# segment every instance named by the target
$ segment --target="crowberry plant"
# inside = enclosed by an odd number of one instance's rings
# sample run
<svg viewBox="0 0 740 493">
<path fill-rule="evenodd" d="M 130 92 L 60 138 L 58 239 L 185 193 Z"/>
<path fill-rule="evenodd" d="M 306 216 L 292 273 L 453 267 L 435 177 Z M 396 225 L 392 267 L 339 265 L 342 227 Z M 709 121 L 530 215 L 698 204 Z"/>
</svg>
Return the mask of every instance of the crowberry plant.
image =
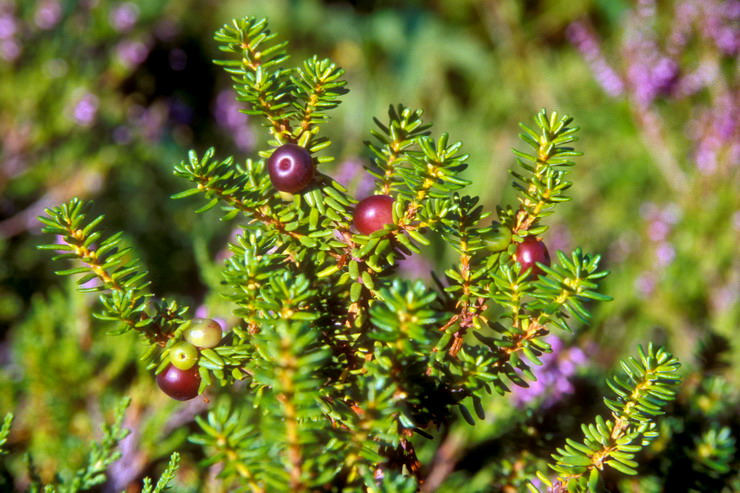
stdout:
<svg viewBox="0 0 740 493">
<path fill-rule="evenodd" d="M 304 491 L 326 489 L 349 491 L 432 491 L 445 485 L 455 466 L 427 460 L 416 451 L 460 420 L 473 424 L 487 419 L 487 404 L 536 379 L 534 370 L 552 350 L 544 339 L 552 330 L 572 331 L 590 322 L 589 304 L 611 299 L 598 291 L 598 281 L 608 274 L 599 268 L 600 255 L 558 251 L 552 264 L 541 239 L 549 227 L 542 222 L 566 196 L 578 128 L 569 116 L 543 110 L 534 117 L 535 126 L 520 125 L 526 151 L 514 150 L 519 168 L 512 172 L 519 205 L 500 205 L 496 219 L 465 191 L 469 181 L 462 175 L 470 158 L 445 132 L 434 138 L 420 111 L 392 105 L 366 145 L 374 158 L 367 170 L 375 179 L 375 194 L 360 203 L 323 171 L 332 142 L 321 133 L 330 111 L 347 91 L 340 67 L 314 56 L 295 68 L 286 66 L 286 43 L 278 42 L 264 20 L 246 17 L 223 27 L 215 35 L 228 59 L 217 62 L 231 74 L 238 97 L 252 115 L 262 118 L 274 149 L 245 159 L 217 158 L 215 149 L 191 154 L 173 170 L 191 186 L 173 198 L 202 195 L 207 202 L 197 212 L 220 207 L 223 221 L 238 221 L 239 234 L 229 245 L 230 255 L 222 265 L 223 295 L 232 305 L 228 335 L 222 339 L 221 327 L 206 320 L 188 320 L 188 307 L 156 297 L 150 290 L 146 272 L 132 259 L 120 233 L 105 238 L 99 228 L 104 218 L 87 219 L 88 203 L 75 199 L 45 212 L 45 231 L 64 239 L 42 248 L 61 251 L 55 259 L 72 259 L 79 265 L 57 272 L 62 275 L 80 275 L 80 289 L 101 293 L 98 318 L 118 324 L 118 333 L 137 331 L 149 349 L 144 356 L 162 391 L 176 400 L 188 400 L 205 391 L 211 398 L 212 410 L 196 419 L 202 430 L 191 438 L 213 462 L 220 462 L 224 482 L 253 491 Z M 583 426 L 584 442 L 568 439 L 553 457 L 553 477 L 544 472 L 545 461 L 532 457 L 512 474 L 495 465 L 496 484 L 505 481 L 512 489 L 598 491 L 605 466 L 627 474 L 635 473 L 634 454 L 656 437 L 654 418 L 674 396 L 679 363 L 668 352 L 650 346 L 623 364 L 627 375 L 608 382 L 616 396 L 605 401 L 613 417 Z M 435 278 L 436 287 L 395 277 L 397 264 L 433 241 L 449 245 L 456 260 Z M 295 194 L 286 201 L 279 190 Z"/>
</svg>

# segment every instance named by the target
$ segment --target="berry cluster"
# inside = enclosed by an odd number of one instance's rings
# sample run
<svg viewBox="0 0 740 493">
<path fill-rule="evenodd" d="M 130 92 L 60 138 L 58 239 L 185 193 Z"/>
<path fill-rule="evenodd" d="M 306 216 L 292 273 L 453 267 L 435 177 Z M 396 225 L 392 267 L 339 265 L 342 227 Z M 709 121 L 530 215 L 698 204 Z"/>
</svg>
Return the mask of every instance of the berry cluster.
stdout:
<svg viewBox="0 0 740 493">
<path fill-rule="evenodd" d="M 197 396 L 201 381 L 197 364 L 200 354 L 198 349 L 209 349 L 215 347 L 222 341 L 222 329 L 219 323 L 211 319 L 196 318 L 191 321 L 188 328 L 183 333 L 183 340 L 174 344 L 169 351 L 170 363 L 162 372 L 157 375 L 157 384 L 164 393 L 174 399 L 183 401 L 191 399 Z"/>
<path fill-rule="evenodd" d="M 282 192 L 293 193 L 298 193 L 304 190 L 309 186 L 315 175 L 315 168 L 313 160 L 308 150 L 296 144 L 288 143 L 276 148 L 267 161 L 267 167 L 271 182 L 276 189 Z M 383 229 L 385 225 L 393 224 L 393 198 L 386 195 L 374 195 L 361 200 L 356 206 L 353 219 L 357 231 L 365 235 L 369 235 L 376 231 Z"/>
</svg>

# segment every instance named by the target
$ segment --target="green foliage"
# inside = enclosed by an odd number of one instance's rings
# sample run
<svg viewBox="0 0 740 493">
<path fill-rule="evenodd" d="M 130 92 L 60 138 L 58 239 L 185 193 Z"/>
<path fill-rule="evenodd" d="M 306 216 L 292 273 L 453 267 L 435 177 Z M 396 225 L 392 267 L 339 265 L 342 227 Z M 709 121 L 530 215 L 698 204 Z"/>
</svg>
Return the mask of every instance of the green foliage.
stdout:
<svg viewBox="0 0 740 493">
<path fill-rule="evenodd" d="M 514 145 L 508 131 L 520 116 L 553 101 L 577 115 L 590 166 L 567 168 L 573 200 L 531 228 L 549 227 L 543 240 L 562 249 L 571 264 L 576 244 L 604 254 L 600 262 L 615 271 L 590 292 L 619 293 L 615 304 L 577 298 L 592 317 L 562 307 L 547 324 L 550 329 L 564 321 L 576 334 L 565 336 L 565 346 L 582 347 L 596 364 L 580 368 L 572 382 L 577 396 L 523 403 L 517 388 L 514 402 L 481 392 L 464 398 L 465 412 L 453 403 L 448 424 L 418 429 L 411 438 L 428 490 L 520 490 L 562 436 L 580 437 L 574 423 L 592 421 L 599 374 L 637 340 L 657 339 L 681 359 L 686 371 L 673 416 L 659 422 L 659 436 L 641 451 L 639 475 L 605 474 L 606 489 L 630 491 L 738 491 L 737 456 L 727 444 L 737 436 L 737 303 L 731 303 L 736 274 L 734 143 L 726 141 L 716 154 L 717 170 L 698 165 L 698 142 L 732 121 L 734 58 L 720 52 L 696 19 L 673 14 L 687 2 L 656 3 L 654 19 L 641 25 L 666 35 L 657 39 L 658 53 L 681 31 L 688 35 L 685 53 L 669 58 L 679 64 L 681 82 L 704 73 L 707 88 L 688 96 L 662 94 L 647 108 L 637 108 L 633 97 L 604 97 L 574 48 L 565 41 L 569 22 L 589 18 L 606 54 L 626 54 L 614 67 L 624 82 L 631 60 L 629 20 L 642 12 L 621 3 L 588 2 L 566 7 L 549 0 L 524 7 L 515 0 L 414 2 L 389 10 L 372 1 L 350 9 L 338 2 L 275 0 L 250 2 L 251 9 L 292 40 L 295 69 L 282 62 L 267 72 L 287 70 L 285 114 L 292 113 L 290 139 L 304 117 L 312 77 L 300 60 L 329 55 L 346 70 L 352 94 L 326 119 L 309 120 L 319 136 L 333 138 L 333 147 L 313 155 L 339 160 L 337 179 L 361 198 L 368 188 L 362 176 L 348 177 L 348 164 L 365 165 L 378 177 L 376 191 L 409 195 L 415 171 L 384 174 L 393 149 L 371 136 L 372 114 L 380 114 L 400 93 L 411 108 L 391 108 L 418 117 L 421 132 L 431 133 L 414 107 L 464 141 L 468 168 L 454 178 L 473 182 L 450 200 L 426 200 L 417 215 L 431 218 L 412 222 L 400 239 L 385 236 L 376 242 L 351 235 L 358 249 L 369 248 L 350 266 L 341 263 L 343 234 L 319 236 L 348 218 L 324 203 L 297 209 L 280 198 L 272 206 L 298 234 L 291 236 L 251 221 L 256 210 L 243 214 L 211 193 L 214 210 L 195 216 L 184 201 L 166 201 L 175 187 L 161 175 L 186 153 L 179 146 L 207 147 L 215 143 L 222 157 L 232 153 L 203 112 L 211 110 L 221 123 L 220 105 L 210 106 L 210 76 L 197 59 L 214 51 L 196 33 L 243 7 L 227 0 L 205 11 L 187 2 L 98 2 L 94 10 L 62 0 L 62 19 L 53 30 L 42 28 L 38 16 L 56 1 L 30 1 L 0 7 L 6 37 L 8 13 L 23 21 L 0 49 L 2 97 L 0 152 L 0 332 L 10 329 L 0 341 L 0 409 L 17 415 L 0 481 L 16 474 L 16 485 L 28 480 L 17 466 L 24 449 L 31 450 L 45 483 L 54 471 L 78 468 L 95 429 L 96 409 L 122 392 L 131 393 L 141 417 L 143 466 L 148 471 L 175 447 L 183 453 L 182 491 L 216 491 L 240 480 L 230 472 L 222 484 L 203 467 L 190 467 L 204 452 L 181 442 L 190 429 L 188 415 L 209 406 L 203 402 L 167 406 L 137 353 L 149 349 L 151 369 L 165 363 L 181 324 L 161 344 L 143 344 L 132 336 L 91 338 L 89 313 L 95 300 L 48 290 L 53 281 L 32 247 L 40 236 L 13 232 L 33 230 L 40 209 L 72 195 L 95 196 L 95 210 L 106 212 L 106 227 L 128 232 L 125 241 L 150 270 L 150 290 L 193 306 L 194 316 L 223 317 L 233 333 L 246 342 L 275 318 L 261 298 L 261 286 L 299 259 L 286 282 L 299 278 L 311 286 L 302 315 L 321 305 L 322 342 L 338 339 L 373 361 L 359 361 L 375 380 L 347 387 L 356 402 L 370 395 L 389 444 L 397 438 L 396 386 L 386 386 L 395 363 L 375 364 L 375 355 L 397 357 L 391 338 L 405 322 L 415 336 L 399 341 L 414 362 L 447 357 L 454 341 L 467 356 L 475 347 L 517 341 L 510 301 L 520 287 L 489 265 L 485 245 L 505 259 L 521 237 L 504 224 L 500 248 L 490 248 L 499 221 L 515 225 L 522 199 L 533 209 L 544 195 L 525 196 L 533 174 L 518 165 L 522 192 L 500 192 L 506 182 L 501 150 Z M 222 346 L 200 358 L 210 385 L 205 395 L 236 394 L 235 406 L 258 431 L 260 408 L 253 412 L 251 377 L 240 369 L 254 357 L 251 343 L 233 347 L 228 334 Z M 392 311 L 412 292 L 410 314 L 446 323 L 464 299 L 473 325 L 456 339 L 459 317 L 449 329 L 454 334 L 428 356 L 423 350 L 442 340 Z M 552 385 L 550 365 L 565 358 L 553 343 L 554 355 L 530 346 L 518 351 L 539 381 L 531 389 Z M 438 289 L 406 283 L 390 291 L 397 277 L 416 277 L 422 268 L 397 245 L 404 240 L 431 257 Z M 347 442 L 367 457 L 355 470 L 369 478 L 377 474 L 366 465 L 394 455 L 379 451 L 377 438 L 360 437 L 348 427 L 334 444 Z M 347 278 L 359 303 L 352 330 L 332 326 L 343 310 L 344 287 L 335 286 L 337 272 Z M 123 67 L 119 42 L 134 41 L 152 49 L 150 59 L 139 67 Z M 71 110 L 89 93 L 98 99 L 94 126 L 76 125 Z M 134 5 L 140 14 L 132 31 L 114 32 L 113 8 Z M 546 274 L 532 284 L 550 300 L 567 287 Z M 493 278 L 494 273 L 509 283 L 492 289 L 512 292 L 490 302 L 488 286 L 463 279 Z M 381 482 L 416 489 L 416 478 L 398 475 L 392 466 Z M 481 370 L 474 361 L 465 365 L 446 362 L 461 382 Z M 127 328 L 117 317 L 132 299 L 121 296 L 109 311 L 116 322 L 92 325 Z M 691 354 L 713 334 L 724 334 L 715 354 Z M 350 354 L 332 347 L 328 375 L 339 372 Z M 272 447 L 277 483 L 287 484 L 281 447 Z M 253 166 L 263 165 L 252 146 L 267 150 L 260 135 L 244 147 Z M 191 124 L 171 120 L 185 101 L 196 113 Z M 364 135 L 384 156 L 356 157 Z M 698 21 L 715 22 L 710 15 L 722 1 L 710 0 L 701 5 Z M 188 70 L 168 73 L 168 61 L 185 51 Z M 12 41 L 20 41 L 23 56 L 15 63 L 2 59 Z M 238 262 L 219 288 L 217 262 Z M 241 155 L 209 178 L 249 165 Z M 253 175 L 268 186 L 253 190 L 275 200 L 264 170 Z M 210 258 L 227 233 L 233 227 L 232 246 Z M 520 294 L 525 305 L 537 308 L 538 296 L 530 289 Z M 201 269 L 200 280 L 187 249 L 192 237 Z M 251 136 L 243 118 L 230 131 Z M 336 413 L 348 423 L 356 418 L 339 404 Z M 402 140 L 412 152 L 422 152 L 414 138 Z M 258 44 L 262 51 L 280 42 L 274 37 Z M 475 315 L 475 302 L 487 300 L 482 316 Z M 229 224 L 213 221 L 221 206 Z M 489 216 L 499 202 L 516 204 Z M 65 60 L 80 60 L 56 77 Z M 241 48 L 235 48 L 233 65 L 240 68 Z M 402 167 L 412 169 L 411 159 L 401 152 Z M 298 244 L 311 243 L 317 244 L 307 255 Z M 324 246 L 327 252 L 319 263 L 313 254 Z M 148 123 L 163 122 L 161 135 Z M 351 215 L 354 196 L 342 208 Z M 531 141 L 523 151 L 536 157 Z M 362 270 L 370 262 L 378 276 Z M 409 389 L 429 392 L 426 383 Z M 430 306 L 415 306 L 428 295 Z M 120 135 L 134 137 L 122 146 Z M 471 257 L 466 269 L 461 251 Z M 488 419 L 474 420 L 479 409 Z"/>
<path fill-rule="evenodd" d="M 147 477 L 144 479 L 143 484 L 142 493 L 161 493 L 170 489 L 169 483 L 174 479 L 179 463 L 180 459 L 179 453 L 173 453 L 168 463 L 166 468 L 162 473 L 159 480 L 157 481 L 156 485 L 152 486 L 151 479 Z"/>
<path fill-rule="evenodd" d="M 123 422 L 126 410 L 130 404 L 130 399 L 126 398 L 120 402 L 115 411 L 115 418 L 113 423 L 109 425 L 103 424 L 103 440 L 93 442 L 88 453 L 85 466 L 72 472 L 58 476 L 54 483 L 43 485 L 38 478 L 38 474 L 31 456 L 27 456 L 27 461 L 31 482 L 28 488 L 29 492 L 60 493 L 73 493 L 90 490 L 96 486 L 104 483 L 107 477 L 105 473 L 110 465 L 120 459 L 122 453 L 118 450 L 120 442 L 130 433 L 127 429 L 123 428 Z M 179 454 L 174 453 L 156 485 L 152 486 L 150 478 L 144 479 L 142 492 L 147 493 L 160 493 L 169 489 L 169 484 L 173 479 L 179 463 Z M 13 419 L 13 414 L 7 414 L 0 432 L 0 447 L 6 441 Z M 0 449 L 0 454 L 7 453 Z"/>
<path fill-rule="evenodd" d="M 4 417 L 2 428 L 0 428 L 0 455 L 7 454 L 7 451 L 2 448 L 5 444 L 7 440 L 14 417 L 13 413 L 9 413 Z"/>
<path fill-rule="evenodd" d="M 566 196 L 572 184 L 566 179 L 579 153 L 568 145 L 576 140 L 572 117 L 542 110 L 520 137 L 533 151 L 513 151 L 522 170 L 512 172 L 518 206 L 498 205 L 496 223 L 477 198 L 464 193 L 471 182 L 462 176 L 471 157 L 445 133 L 434 139 L 419 110 L 391 105 L 387 123 L 379 122 L 367 145 L 375 160 L 369 171 L 376 180 L 376 192 L 393 196 L 393 223 L 370 235 L 355 234 L 351 222 L 355 198 L 341 185 L 321 172 L 307 190 L 293 195 L 276 193 L 264 168 L 270 151 L 259 152 L 262 159 L 216 159 L 212 148 L 175 166 L 175 174 L 191 182 L 192 187 L 172 197 L 181 199 L 202 193 L 207 201 L 198 214 L 220 206 L 223 220 L 239 223 L 222 270 L 222 292 L 236 321 L 219 347 L 199 350 L 200 392 L 215 394 L 239 393 L 239 400 L 220 397 L 206 418 L 195 418 L 202 431 L 190 440 L 207 452 L 202 468 L 221 463 L 222 482 L 258 491 L 338 488 L 347 491 L 415 491 L 428 478 L 416 449 L 420 440 L 434 438 L 442 428 L 483 421 L 492 390 L 501 395 L 538 380 L 534 370 L 553 349 L 545 339 L 554 328 L 570 332 L 590 323 L 592 302 L 610 301 L 596 283 L 609 273 L 599 269 L 600 255 L 558 251 L 554 265 L 537 264 L 543 275 L 524 271 L 514 256 L 520 243 L 548 231 L 543 221 Z M 297 68 L 286 68 L 287 44 L 277 42 L 264 21 L 252 17 L 234 21 L 215 34 L 222 50 L 237 59 L 218 62 L 232 75 L 239 101 L 249 105 L 248 113 L 264 117 L 274 146 L 290 141 L 304 147 L 313 155 L 330 147 L 329 139 L 317 136 L 346 90 L 342 71 L 333 62 L 312 57 Z M 59 236 L 62 242 L 41 247 L 62 252 L 54 260 L 71 260 L 83 265 L 56 272 L 61 275 L 81 275 L 81 290 L 101 292 L 97 318 L 119 323 L 118 335 L 133 330 L 143 335 L 148 345 L 144 358 L 155 374 L 168 367 L 170 349 L 183 338 L 186 307 L 154 297 L 143 270 L 122 243 L 121 233 L 102 239 L 102 217 L 86 220 L 87 203 L 76 199 L 46 211 L 44 232 Z M 585 442 L 571 440 L 553 456 L 558 479 L 540 478 L 556 490 L 597 491 L 604 464 L 626 474 L 635 474 L 634 454 L 659 436 L 654 419 L 675 396 L 678 361 L 663 349 L 649 350 L 622 363 L 628 377 L 608 381 L 617 398 L 605 400 L 615 419 L 582 426 Z M 435 239 L 449 244 L 455 259 L 435 288 L 395 278 L 401 261 L 419 253 Z M 727 431 L 705 434 L 697 446 L 716 471 L 725 473 L 735 451 Z M 520 486 L 526 480 L 513 462 L 494 469 Z M 173 476 L 178 457 L 174 456 L 156 490 L 162 490 Z M 78 482 L 100 481 L 100 470 L 84 469 Z M 492 232 L 508 241 L 489 248 Z M 538 460 L 522 452 L 529 469 Z M 312 156 L 319 166 L 333 158 Z"/>
<path fill-rule="evenodd" d="M 640 360 L 630 357 L 620 362 L 627 378 L 616 376 L 606 382 L 617 395 L 616 399 L 604 398 L 606 404 L 612 412 L 613 421 L 597 416 L 594 423 L 580 426 L 586 438 L 582 443 L 567 438 L 565 448 L 558 448 L 557 453 L 552 456 L 556 463 L 549 466 L 559 474 L 555 481 L 551 481 L 541 474 L 537 475 L 552 489 L 564 488 L 568 491 L 600 492 L 603 487 L 601 472 L 606 465 L 626 475 L 637 475 L 635 455 L 659 435 L 655 419 L 664 413 L 663 408 L 676 397 L 676 388 L 680 382 L 678 371 L 681 363 L 662 348 L 655 350 L 651 344 L 646 351 L 639 347 Z M 529 484 L 531 491 L 539 491 L 533 485 Z"/>
<path fill-rule="evenodd" d="M 235 240 L 224 269 L 225 296 L 238 306 L 234 313 L 242 319 L 225 345 L 200 351 L 201 391 L 216 382 L 225 387 L 245 379 L 261 416 L 259 429 L 237 427 L 245 419 L 240 411 L 222 407 L 199 422 L 205 433 L 193 441 L 210 448 L 228 465 L 222 476 L 245 479 L 257 489 L 288 487 L 296 491 L 331 483 L 351 489 L 374 487 L 379 476 L 402 490 L 413 483 L 392 479 L 404 470 L 421 480 L 421 466 L 410 439 L 415 433 L 429 438 L 426 428 L 448 424 L 456 408 L 469 423 L 476 423 L 463 401 L 469 398 L 479 419 L 484 419 L 481 391 L 508 392 L 507 383 L 523 386 L 536 378 L 524 358 L 537 365 L 550 346 L 541 339 L 554 327 L 569 329 L 569 315 L 588 323 L 587 300 L 606 301 L 594 282 L 607 274 L 598 270 L 599 257 L 574 251 L 570 258 L 559 251 L 559 262 L 538 281 L 531 281 L 512 256 L 523 236 L 541 234 L 546 228 L 538 225 L 569 186 L 562 168 L 574 164 L 566 158 L 578 154 L 563 145 L 574 140 L 569 118 L 541 112 L 536 120 L 541 136 L 526 128 L 522 139 L 538 148 L 532 165 L 522 163 L 527 176 L 517 173 L 520 209 L 499 208 L 499 219 L 515 234 L 504 253 L 485 254 L 486 214 L 473 198 L 459 193 L 469 182 L 457 176 L 468 166 L 459 142 L 450 145 L 447 133 L 433 141 L 418 112 L 400 106 L 389 109 L 389 122 L 373 133 L 379 145 L 368 144 L 376 156 L 378 192 L 394 194 L 393 224 L 369 236 L 351 233 L 349 211 L 355 200 L 334 181 L 321 176 L 312 187 L 288 201 L 273 191 L 261 159 L 238 167 L 233 158 L 217 161 L 212 148 L 200 159 L 194 152 L 174 172 L 196 185 L 173 198 L 203 193 L 208 202 L 198 213 L 221 204 L 227 220 L 239 217 L 250 225 Z M 333 64 L 310 59 L 302 69 L 277 68 L 285 59 L 283 43 L 264 50 L 264 44 L 273 40 L 264 22 L 248 17 L 216 33 L 224 51 L 241 54 L 237 62 L 222 62 L 233 75 L 242 101 L 252 102 L 253 111 L 266 117 L 275 140 L 297 142 L 313 152 L 326 147 L 328 141 L 311 140 L 327 117 L 315 110 L 335 107 L 343 85 Z M 62 258 L 82 261 L 86 266 L 58 272 L 62 275 L 87 273 L 80 281 L 101 280 L 102 319 L 116 319 L 145 334 L 150 342 L 151 368 L 165 369 L 169 348 L 181 338 L 183 309 L 149 297 L 144 277 L 116 235 L 93 246 L 102 236 L 97 230 L 102 217 L 86 223 L 83 203 L 75 200 L 47 212 L 45 231 L 63 237 Z M 420 251 L 416 244 L 427 245 L 430 232 L 442 235 L 459 255 L 458 264 L 447 271 L 447 284 L 438 294 L 421 284 L 391 279 L 397 261 Z M 227 438 L 232 434 L 254 437 L 246 448 Z M 498 313 L 488 311 L 489 303 L 499 306 Z M 477 337 L 465 341 L 468 330 Z M 500 336 L 485 335 L 491 329 Z"/>
<path fill-rule="evenodd" d="M 122 427 L 125 412 L 131 400 L 125 398 L 118 406 L 115 412 L 115 421 L 110 425 L 103 425 L 103 439 L 98 442 L 93 442 L 87 458 L 85 466 L 58 479 L 55 483 L 44 486 L 37 479 L 31 482 L 30 491 L 41 491 L 41 487 L 45 493 L 73 493 L 88 490 L 93 487 L 104 482 L 106 478 L 105 472 L 108 466 L 120 458 L 120 453 L 117 449 L 118 443 L 127 436 L 128 431 Z M 29 460 L 29 477 L 34 478 L 39 476 L 34 469 L 33 463 Z"/>
<path fill-rule="evenodd" d="M 168 303 L 163 300 L 148 302 L 150 295 L 146 289 L 149 284 L 146 280 L 147 272 L 139 270 L 138 259 L 130 259 L 131 247 L 121 248 L 122 234 L 117 233 L 97 243 L 103 235 L 96 228 L 105 216 L 99 216 L 91 221 L 85 223 L 87 209 L 91 203 L 74 198 L 60 207 L 46 210 L 48 216 L 39 218 L 46 226 L 42 231 L 60 236 L 64 243 L 43 245 L 38 248 L 65 252 L 54 257 L 54 260 L 73 259 L 81 261 L 85 266 L 55 272 L 59 275 L 67 276 L 85 273 L 77 282 L 80 292 L 106 291 L 100 298 L 103 308 L 96 316 L 102 320 L 120 322 L 120 327 L 115 333 L 122 334 L 130 330 L 138 331 L 151 341 L 162 345 L 168 335 L 178 324 L 187 308 L 178 306 L 175 302 Z M 83 285 L 92 281 L 99 281 L 90 288 Z M 147 314 L 147 309 L 153 313 Z"/>
<path fill-rule="evenodd" d="M 736 450 L 736 441 L 730 428 L 726 426 L 720 428 L 718 424 L 713 424 L 712 427 L 703 434 L 695 439 L 695 448 L 688 453 L 694 461 L 696 468 L 713 477 L 717 477 L 731 471 L 731 464 L 734 458 Z"/>
</svg>

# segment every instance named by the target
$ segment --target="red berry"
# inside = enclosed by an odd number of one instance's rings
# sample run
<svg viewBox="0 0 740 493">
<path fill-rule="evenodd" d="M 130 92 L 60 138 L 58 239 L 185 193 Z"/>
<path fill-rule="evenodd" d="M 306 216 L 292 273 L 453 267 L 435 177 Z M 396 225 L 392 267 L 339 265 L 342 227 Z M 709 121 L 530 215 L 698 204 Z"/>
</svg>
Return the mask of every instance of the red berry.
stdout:
<svg viewBox="0 0 740 493">
<path fill-rule="evenodd" d="M 354 211 L 354 224 L 357 230 L 362 234 L 369 235 L 381 229 L 388 224 L 393 224 L 393 200 L 390 196 L 384 195 L 374 195 L 364 199 L 357 204 Z"/>
<path fill-rule="evenodd" d="M 544 243 L 533 236 L 527 236 L 522 242 L 518 244 L 516 251 L 514 255 L 514 259 L 521 264 L 521 272 L 524 272 L 531 267 L 532 269 L 530 276 L 535 279 L 542 275 L 542 270 L 535 264 L 537 262 L 550 266 L 550 255 Z"/>
<path fill-rule="evenodd" d="M 270 178 L 273 185 L 276 189 L 283 192 L 294 193 L 300 192 L 308 186 L 313 178 L 315 169 L 312 157 L 306 149 L 296 144 L 289 143 L 278 147 L 267 160 L 267 167 Z"/>
<path fill-rule="evenodd" d="M 167 368 L 156 376 L 157 383 L 161 390 L 171 398 L 182 401 L 189 400 L 197 396 L 201 380 L 197 366 L 187 370 L 181 370 L 170 364 Z"/>
</svg>

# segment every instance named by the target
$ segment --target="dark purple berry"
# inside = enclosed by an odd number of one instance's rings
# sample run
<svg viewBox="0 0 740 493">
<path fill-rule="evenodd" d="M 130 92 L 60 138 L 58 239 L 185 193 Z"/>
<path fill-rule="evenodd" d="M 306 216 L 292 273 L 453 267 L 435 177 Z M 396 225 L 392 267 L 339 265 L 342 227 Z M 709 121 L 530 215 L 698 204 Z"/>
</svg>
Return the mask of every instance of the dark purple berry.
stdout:
<svg viewBox="0 0 740 493">
<path fill-rule="evenodd" d="M 298 193 L 307 187 L 313 179 L 315 169 L 312 157 L 306 149 L 296 144 L 288 143 L 277 148 L 267 160 L 267 167 L 270 178 L 273 185 L 279 191 L 291 193 Z"/>
<path fill-rule="evenodd" d="M 514 255 L 514 259 L 521 264 L 521 272 L 525 272 L 527 269 L 532 268 L 530 276 L 535 279 L 542 275 L 542 270 L 535 264 L 537 262 L 550 266 L 550 255 L 544 243 L 533 236 L 527 236 L 517 247 Z"/>
<path fill-rule="evenodd" d="M 390 196 L 384 195 L 374 195 L 364 199 L 357 204 L 354 211 L 354 224 L 357 230 L 362 234 L 369 235 L 381 229 L 386 225 L 393 224 L 393 200 Z"/>
<path fill-rule="evenodd" d="M 157 375 L 156 380 L 158 385 L 162 391 L 170 397 L 177 400 L 183 401 L 192 399 L 198 395 L 198 391 L 201 381 L 197 365 L 187 370 L 181 370 L 170 364 L 167 368 Z"/>
</svg>

